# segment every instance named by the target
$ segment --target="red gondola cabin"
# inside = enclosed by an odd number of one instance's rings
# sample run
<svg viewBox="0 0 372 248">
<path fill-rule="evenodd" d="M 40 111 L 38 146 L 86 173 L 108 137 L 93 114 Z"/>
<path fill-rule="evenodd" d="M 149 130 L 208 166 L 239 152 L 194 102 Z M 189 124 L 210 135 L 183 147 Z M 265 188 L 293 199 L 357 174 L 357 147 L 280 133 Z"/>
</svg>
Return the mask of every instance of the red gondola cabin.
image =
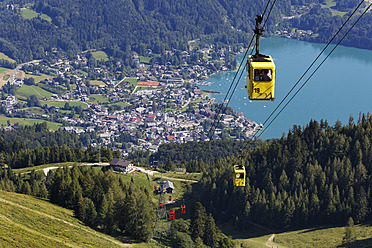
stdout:
<svg viewBox="0 0 372 248">
<path fill-rule="evenodd" d="M 186 209 L 185 205 L 181 205 L 181 213 L 186 213 Z"/>
<path fill-rule="evenodd" d="M 175 210 L 169 210 L 169 220 L 175 220 Z"/>
</svg>

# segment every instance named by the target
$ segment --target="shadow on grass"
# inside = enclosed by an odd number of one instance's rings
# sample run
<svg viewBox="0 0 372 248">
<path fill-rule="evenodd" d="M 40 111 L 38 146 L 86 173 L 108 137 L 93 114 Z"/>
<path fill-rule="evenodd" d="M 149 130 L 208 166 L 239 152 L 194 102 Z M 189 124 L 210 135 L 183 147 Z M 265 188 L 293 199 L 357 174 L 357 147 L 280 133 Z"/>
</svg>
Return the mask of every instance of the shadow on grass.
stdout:
<svg viewBox="0 0 372 248">
<path fill-rule="evenodd" d="M 338 246 L 336 247 L 341 248 L 351 247 L 354 248 L 368 248 L 372 247 L 372 238 L 368 238 L 363 240 L 358 240 L 354 242 L 351 244 L 346 244 Z"/>
<path fill-rule="evenodd" d="M 312 232 L 321 230 L 326 229 L 338 227 L 345 227 L 342 225 L 331 225 L 327 226 L 323 226 L 309 227 L 304 230 L 300 232 L 299 233 L 299 234 L 303 234 Z M 288 231 L 295 231 L 298 229 L 293 229 L 295 230 L 285 230 Z"/>
</svg>

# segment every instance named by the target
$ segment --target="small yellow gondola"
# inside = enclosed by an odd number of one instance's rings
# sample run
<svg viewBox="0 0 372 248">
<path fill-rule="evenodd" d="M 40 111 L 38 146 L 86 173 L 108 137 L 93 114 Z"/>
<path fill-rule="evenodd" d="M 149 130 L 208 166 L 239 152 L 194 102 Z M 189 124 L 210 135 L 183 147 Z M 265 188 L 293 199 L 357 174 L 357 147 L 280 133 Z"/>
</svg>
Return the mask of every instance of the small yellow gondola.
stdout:
<svg viewBox="0 0 372 248">
<path fill-rule="evenodd" d="M 245 186 L 245 167 L 242 165 L 234 165 L 234 176 L 233 178 L 234 186 Z"/>
<path fill-rule="evenodd" d="M 275 76 L 275 65 L 271 56 L 267 56 L 259 54 L 257 55 L 251 55 L 248 57 L 247 72 L 247 85 L 246 87 L 248 91 L 249 99 L 252 100 L 269 100 L 274 101 Z"/>
</svg>

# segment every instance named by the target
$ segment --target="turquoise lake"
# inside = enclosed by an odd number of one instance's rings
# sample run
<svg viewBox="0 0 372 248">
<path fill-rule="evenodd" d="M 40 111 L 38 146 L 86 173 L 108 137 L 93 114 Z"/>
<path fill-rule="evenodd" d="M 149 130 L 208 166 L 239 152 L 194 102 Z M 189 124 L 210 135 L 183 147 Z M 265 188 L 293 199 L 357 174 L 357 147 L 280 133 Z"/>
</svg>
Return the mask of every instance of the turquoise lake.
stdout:
<svg viewBox="0 0 372 248">
<path fill-rule="evenodd" d="M 271 125 L 266 124 L 267 128 L 261 135 L 261 139 L 278 138 L 285 134 L 295 125 L 305 126 L 311 119 L 319 121 L 322 119 L 327 121 L 332 127 L 338 119 L 343 124 L 347 124 L 351 115 L 357 121 L 360 113 L 372 112 L 372 51 L 347 47 L 339 46 L 336 49 Z M 296 83 L 326 45 L 282 38 L 273 37 L 260 40 L 260 53 L 271 55 L 276 65 L 275 101 L 250 101 L 245 87 L 246 83 L 246 72 L 244 72 L 228 105 L 238 112 L 244 112 L 247 119 L 263 124 L 289 91 Z M 231 84 L 236 72 L 229 72 L 225 73 L 218 73 L 205 81 L 214 83 L 209 86 L 201 85 L 201 89 L 208 89 L 218 91 L 221 95 L 211 95 L 219 104 L 223 100 Z M 335 45 L 331 45 L 320 58 L 282 105 L 279 110 L 283 107 L 293 94 L 305 81 L 320 63 L 329 53 Z M 240 64 L 244 54 L 236 56 Z"/>
</svg>

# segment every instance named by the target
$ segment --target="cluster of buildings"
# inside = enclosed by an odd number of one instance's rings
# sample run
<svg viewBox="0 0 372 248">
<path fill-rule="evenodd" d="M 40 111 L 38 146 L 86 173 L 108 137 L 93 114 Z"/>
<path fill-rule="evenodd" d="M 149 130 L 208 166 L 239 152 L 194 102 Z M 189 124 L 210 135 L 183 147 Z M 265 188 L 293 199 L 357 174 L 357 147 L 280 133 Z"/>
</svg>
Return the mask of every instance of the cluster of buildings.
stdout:
<svg viewBox="0 0 372 248">
<path fill-rule="evenodd" d="M 214 122 L 217 112 L 213 110 L 214 104 L 212 99 L 208 97 L 203 97 L 202 91 L 196 88 L 189 90 L 184 88 L 163 90 L 165 88 L 155 88 L 151 90 L 143 90 L 141 94 L 137 94 L 127 103 L 137 106 L 129 111 L 116 111 L 109 113 L 107 109 L 97 104 L 89 104 L 90 108 L 94 111 L 85 113 L 90 118 L 86 121 L 76 118 L 71 118 L 63 117 L 72 124 L 80 123 L 88 126 L 84 129 L 73 127 L 65 127 L 65 130 L 78 133 L 89 132 L 99 130 L 98 136 L 101 144 L 108 146 L 113 143 L 120 143 L 124 142 L 128 145 L 123 150 L 123 156 L 134 150 L 150 150 L 155 153 L 160 145 L 166 143 L 183 143 L 191 141 L 208 140 L 210 139 L 215 140 L 223 138 L 222 133 L 224 129 L 231 134 L 233 129 L 240 133 L 242 139 L 252 135 L 258 129 L 262 128 L 262 126 L 245 118 L 243 113 L 236 113 L 232 115 L 222 115 L 223 129 L 218 128 L 212 137 L 207 137 L 210 128 L 210 124 Z M 162 110 L 167 104 L 169 108 Z M 123 136 L 132 138 L 125 140 Z"/>
<path fill-rule="evenodd" d="M 162 143 L 183 143 L 191 141 L 226 139 L 224 138 L 243 139 L 249 136 L 262 127 L 256 123 L 245 119 L 243 113 L 233 113 L 229 115 L 223 115 L 221 124 L 211 137 L 207 137 L 211 124 L 215 121 L 218 105 L 195 84 L 200 77 L 204 78 L 214 72 L 211 66 L 217 63 L 222 63 L 222 70 L 227 69 L 224 64 L 224 49 L 214 54 L 217 60 L 204 60 L 196 65 L 187 65 L 186 58 L 191 55 L 184 51 L 181 56 L 185 59 L 182 66 L 175 67 L 168 63 L 161 65 L 154 63 L 143 68 L 139 65 L 126 74 L 139 81 L 135 84 L 119 73 L 120 61 L 109 68 L 104 63 L 94 68 L 88 67 L 88 60 L 83 53 L 73 60 L 63 59 L 56 59 L 50 64 L 36 64 L 27 68 L 29 73 L 52 73 L 56 75 L 35 84 L 55 89 L 68 88 L 65 94 L 55 94 L 49 99 L 44 99 L 46 104 L 42 107 L 48 113 L 42 114 L 32 112 L 23 106 L 16 111 L 24 111 L 31 117 L 64 123 L 64 130 L 79 134 L 96 132 L 98 138 L 97 143 L 122 150 L 124 156 L 134 150 L 150 150 L 155 152 Z M 66 103 L 79 101 L 85 103 L 86 107 L 77 115 L 64 114 L 63 108 L 49 105 L 48 100 L 55 101 L 62 101 Z M 7 106 L 16 103 L 15 97 L 9 95 L 5 102 Z M 91 97 L 104 96 L 109 102 L 91 101 Z M 90 79 L 91 75 L 100 77 L 102 84 L 94 84 Z M 107 108 L 110 106 L 124 103 L 126 108 Z M 196 52 L 200 54 L 210 53 L 209 47 Z M 83 69 L 88 72 L 82 73 Z M 134 55 L 134 59 L 138 58 Z"/>
</svg>

